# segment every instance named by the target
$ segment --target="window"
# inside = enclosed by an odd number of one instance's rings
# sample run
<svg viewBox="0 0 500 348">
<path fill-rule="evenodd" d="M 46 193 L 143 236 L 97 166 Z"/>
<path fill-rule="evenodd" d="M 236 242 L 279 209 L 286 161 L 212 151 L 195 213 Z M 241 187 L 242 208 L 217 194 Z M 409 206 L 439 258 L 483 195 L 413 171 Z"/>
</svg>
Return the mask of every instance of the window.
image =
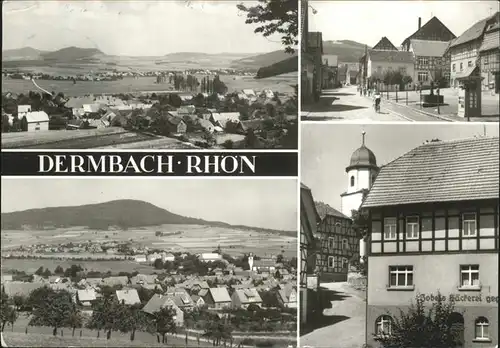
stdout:
<svg viewBox="0 0 500 348">
<path fill-rule="evenodd" d="M 464 288 L 479 288 L 480 284 L 479 283 L 479 265 L 462 265 L 461 268 L 461 287 Z"/>
<path fill-rule="evenodd" d="M 418 72 L 418 81 L 420 82 L 424 82 L 428 81 L 428 73 L 426 72 Z"/>
<path fill-rule="evenodd" d="M 384 315 L 377 318 L 375 325 L 375 329 L 377 337 L 378 336 L 390 336 L 392 333 L 392 319 L 389 315 Z"/>
<path fill-rule="evenodd" d="M 483 65 L 485 65 L 485 66 L 489 64 L 489 58 L 488 56 L 484 56 L 483 59 Z"/>
<path fill-rule="evenodd" d="M 353 187 L 354 186 L 355 180 L 354 176 L 351 176 L 350 179 L 350 186 Z"/>
<path fill-rule="evenodd" d="M 452 71 L 455 72 L 456 70 L 456 64 L 453 64 L 452 67 Z"/>
<path fill-rule="evenodd" d="M 460 63 L 460 71 L 463 71 L 463 63 Z"/>
<path fill-rule="evenodd" d="M 405 287 L 413 287 L 413 266 L 390 266 L 389 271 L 390 274 L 389 285 L 390 288 Z"/>
<path fill-rule="evenodd" d="M 472 61 L 468 61 L 468 67 L 472 67 Z"/>
<path fill-rule="evenodd" d="M 328 242 L 328 248 L 330 249 L 334 249 L 334 245 L 335 239 L 333 237 L 329 237 Z"/>
<path fill-rule="evenodd" d="M 342 268 L 348 268 L 348 259 L 346 258 L 342 258 Z"/>
<path fill-rule="evenodd" d="M 347 250 L 348 248 L 348 241 L 347 239 L 343 239 L 342 242 L 342 250 Z"/>
<path fill-rule="evenodd" d="M 396 238 L 396 231 L 397 219 L 395 218 L 385 218 L 384 221 L 384 240 L 395 240 Z"/>
<path fill-rule="evenodd" d="M 489 321 L 484 317 L 480 317 L 476 319 L 475 324 L 475 339 L 478 340 L 490 340 L 489 335 Z"/>
<path fill-rule="evenodd" d="M 410 216 L 406 218 L 406 238 L 409 239 L 418 239 L 419 235 L 419 217 L 417 216 Z"/>
<path fill-rule="evenodd" d="M 463 221 L 462 225 L 463 231 L 462 233 L 463 237 L 475 237 L 477 233 L 476 226 L 476 214 L 474 213 L 464 213 L 462 216 Z"/>
<path fill-rule="evenodd" d="M 421 65 L 425 65 L 429 64 L 429 60 L 428 57 L 419 57 L 418 60 L 418 64 Z"/>
<path fill-rule="evenodd" d="M 328 259 L 328 268 L 334 268 L 334 256 L 329 256 Z"/>
</svg>

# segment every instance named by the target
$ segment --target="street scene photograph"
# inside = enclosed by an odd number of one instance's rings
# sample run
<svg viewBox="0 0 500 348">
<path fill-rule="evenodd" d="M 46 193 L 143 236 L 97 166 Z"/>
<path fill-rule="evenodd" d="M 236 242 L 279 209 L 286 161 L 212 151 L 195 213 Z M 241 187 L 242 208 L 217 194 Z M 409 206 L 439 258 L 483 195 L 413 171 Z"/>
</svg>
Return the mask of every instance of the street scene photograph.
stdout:
<svg viewBox="0 0 500 348">
<path fill-rule="evenodd" d="M 297 205 L 297 179 L 210 180 L 121 178 L 108 179 L 90 178 L 2 178 L 1 233 L 1 342 L 3 347 L 217 347 L 237 348 L 264 347 L 286 348 L 297 346 Z M 238 204 L 232 202 L 237 196 Z"/>
<path fill-rule="evenodd" d="M 57 1 L 22 1 L 2 1 L 2 149 L 87 149 L 92 148 L 127 149 L 297 149 L 298 125 L 298 0 L 203 1 L 144 1 L 140 0 L 98 1 L 67 0 Z"/>
<path fill-rule="evenodd" d="M 463 348 L 498 347 L 499 179 L 499 128 L 497 123 L 418 124 L 374 125 L 310 123 L 302 125 L 301 141 L 300 246 L 300 348 L 383 348 L 434 347 Z"/>
<path fill-rule="evenodd" d="M 329 121 L 365 123 L 375 121 L 408 122 L 475 122 L 498 122 L 500 118 L 499 90 L 500 86 L 500 5 L 497 1 L 316 1 L 301 0 L 301 119 L 308 121 Z"/>
</svg>

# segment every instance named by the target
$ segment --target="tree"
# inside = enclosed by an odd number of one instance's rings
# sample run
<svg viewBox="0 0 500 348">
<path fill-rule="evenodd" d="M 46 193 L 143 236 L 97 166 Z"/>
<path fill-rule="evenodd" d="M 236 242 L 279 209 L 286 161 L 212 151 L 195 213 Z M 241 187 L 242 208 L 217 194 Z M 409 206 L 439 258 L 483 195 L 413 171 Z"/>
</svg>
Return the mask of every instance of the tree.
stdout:
<svg viewBox="0 0 500 348">
<path fill-rule="evenodd" d="M 164 264 L 161 258 L 157 258 L 153 263 L 154 268 L 157 269 L 162 269 L 164 268 Z"/>
<path fill-rule="evenodd" d="M 131 332 L 130 340 L 134 342 L 136 331 L 140 329 L 146 329 L 150 324 L 148 320 L 147 314 L 141 310 L 140 305 L 124 305 L 120 306 L 121 316 L 122 320 L 119 321 L 118 326 L 119 331 L 124 333 Z"/>
<path fill-rule="evenodd" d="M 61 265 L 59 265 L 55 268 L 54 273 L 54 274 L 59 275 L 64 274 L 64 270 L 62 266 L 61 268 Z"/>
<path fill-rule="evenodd" d="M 174 317 L 176 314 L 174 309 L 170 307 L 163 307 L 158 311 L 153 314 L 153 320 L 156 333 L 160 334 L 162 338 L 162 343 L 167 343 L 166 336 L 167 333 L 176 333 L 177 329 L 176 324 L 174 320 Z M 159 342 L 159 336 L 158 339 Z"/>
<path fill-rule="evenodd" d="M 75 306 L 73 310 L 70 315 L 66 324 L 67 327 L 72 328 L 72 337 L 74 337 L 75 332 L 76 328 L 81 328 L 83 325 L 83 317 L 81 312 Z"/>
<path fill-rule="evenodd" d="M 9 323 L 12 325 L 12 329 L 13 331 L 13 326 L 18 316 L 16 309 L 9 304 L 9 297 L 5 292 L 3 287 L 2 286 L 0 315 L 1 321 L 1 331 L 3 332 L 6 324 Z"/>
<path fill-rule="evenodd" d="M 221 81 L 219 76 L 218 75 L 214 77 L 213 84 L 213 92 L 219 94 L 224 94 L 226 93 L 228 89 L 226 85 Z"/>
<path fill-rule="evenodd" d="M 405 90 L 407 87 L 407 86 L 413 82 L 412 77 L 408 75 L 404 75 L 406 76 L 403 76 L 402 81 L 402 85 L 403 83 Z"/>
<path fill-rule="evenodd" d="M 24 307 L 27 301 L 27 299 L 22 295 L 14 295 L 13 298 L 13 302 L 17 310 L 19 310 L 23 307 Z"/>
<path fill-rule="evenodd" d="M 460 338 L 454 330 L 453 323 L 450 319 L 455 310 L 453 301 L 446 301 L 446 298 L 438 292 L 431 306 L 426 309 L 423 296 L 417 294 L 415 303 L 411 304 L 407 312 L 400 310 L 399 317 L 395 317 L 391 324 L 391 335 L 377 335 L 376 339 L 385 346 L 397 348 L 418 347 L 427 347 L 440 348 L 455 347 L 460 345 Z"/>
<path fill-rule="evenodd" d="M 202 135 L 202 139 L 206 141 L 207 145 L 210 147 L 215 145 L 216 143 L 216 139 L 214 135 L 210 131 L 206 130 L 205 129 Z"/>
<path fill-rule="evenodd" d="M 244 141 L 245 141 L 245 148 L 255 148 L 257 147 L 258 139 L 253 130 L 251 129 L 250 128 L 247 132 L 247 136 L 246 134 Z"/>
<path fill-rule="evenodd" d="M 283 0 L 279 1 L 273 0 L 259 0 L 259 4 L 254 6 L 248 7 L 241 3 L 236 6 L 239 10 L 247 13 L 245 24 L 257 24 L 258 26 L 253 32 L 260 33 L 266 38 L 276 33 L 281 35 L 281 41 L 285 48 L 285 53 L 295 53 L 295 48 L 298 44 L 298 4 L 296 0 Z"/>
<path fill-rule="evenodd" d="M 123 316 L 123 307 L 124 305 L 119 303 L 117 299 L 113 297 L 104 297 L 98 299 L 94 305 L 92 315 L 87 325 L 88 328 L 98 330 L 98 332 L 103 329 L 107 331 L 107 337 L 108 341 L 111 337 L 112 330 L 119 330 L 122 324 L 120 321 L 124 319 Z"/>
<path fill-rule="evenodd" d="M 41 266 L 35 271 L 35 275 L 42 276 L 44 271 L 44 267 L 42 266 Z"/>
<path fill-rule="evenodd" d="M 56 291 L 48 289 L 46 297 L 41 301 L 33 304 L 32 318 L 29 323 L 30 326 L 48 326 L 53 328 L 53 335 L 56 336 L 58 327 L 59 328 L 65 327 L 74 313 L 75 311 L 75 307 L 73 303 L 71 294 L 67 290 Z"/>
</svg>

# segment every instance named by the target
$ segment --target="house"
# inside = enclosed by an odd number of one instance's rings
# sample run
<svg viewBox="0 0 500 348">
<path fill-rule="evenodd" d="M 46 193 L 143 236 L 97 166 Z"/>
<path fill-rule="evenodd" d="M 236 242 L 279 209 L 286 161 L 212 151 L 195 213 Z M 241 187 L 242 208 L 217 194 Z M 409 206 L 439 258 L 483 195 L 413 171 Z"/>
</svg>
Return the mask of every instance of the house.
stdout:
<svg viewBox="0 0 500 348">
<path fill-rule="evenodd" d="M 85 114 L 98 113 L 101 109 L 101 104 L 93 103 L 89 104 L 83 104 L 82 107 Z"/>
<path fill-rule="evenodd" d="M 262 299 L 258 292 L 255 288 L 248 288 L 244 289 L 235 289 L 231 297 L 232 303 L 233 308 L 242 308 L 247 309 L 249 305 L 253 304 L 260 307 L 262 306 Z"/>
<path fill-rule="evenodd" d="M 269 273 L 271 272 L 275 272 L 276 268 L 276 260 L 271 258 L 267 259 L 254 260 L 252 269 L 254 272 L 258 272 L 260 273 L 265 272 Z"/>
<path fill-rule="evenodd" d="M 176 291 L 172 294 L 167 293 L 167 296 L 172 300 L 174 304 L 184 312 L 192 310 L 195 306 L 195 304 L 190 295 L 185 291 Z"/>
<path fill-rule="evenodd" d="M 487 28 L 498 20 L 499 13 L 498 12 L 494 15 L 483 19 L 476 23 L 457 38 L 453 40 L 448 49 L 451 59 L 451 75 L 450 79 L 452 87 L 457 88 L 460 86 L 459 80 L 470 75 L 476 66 L 480 66 L 480 49 L 482 45 L 485 32 Z"/>
<path fill-rule="evenodd" d="M 218 261 L 222 260 L 222 255 L 218 253 L 203 253 L 199 255 L 199 257 L 200 261 L 205 262 L 209 262 Z"/>
<path fill-rule="evenodd" d="M 3 284 L 5 282 L 9 282 L 13 281 L 13 276 L 11 275 L 6 274 L 1 276 L 1 283 Z"/>
<path fill-rule="evenodd" d="M 296 287 L 292 286 L 288 286 L 283 288 L 282 288 L 277 291 L 277 297 L 278 301 L 283 307 L 290 308 L 297 308 L 297 292 Z"/>
<path fill-rule="evenodd" d="M 24 131 L 42 131 L 49 130 L 49 117 L 47 113 L 43 111 L 35 111 L 33 112 L 26 112 L 22 118 L 20 118 L 21 122 L 21 129 Z"/>
<path fill-rule="evenodd" d="M 103 278 L 87 278 L 80 280 L 78 283 L 78 285 L 83 286 L 87 288 L 96 288 L 102 285 L 103 284 L 102 279 Z"/>
<path fill-rule="evenodd" d="M 151 315 L 158 311 L 162 308 L 169 307 L 173 309 L 176 313 L 173 319 L 177 326 L 181 327 L 184 326 L 184 313 L 180 308 L 176 306 L 172 299 L 167 296 L 160 294 L 154 294 L 148 302 L 142 309 L 146 313 Z"/>
<path fill-rule="evenodd" d="M 129 282 L 129 280 L 127 276 L 112 276 L 110 277 L 106 277 L 102 279 L 102 285 L 111 286 L 121 285 L 124 286 L 128 284 Z"/>
<path fill-rule="evenodd" d="M 29 112 L 32 110 L 31 105 L 18 105 L 17 110 L 18 114 L 18 118 L 21 119 Z"/>
<path fill-rule="evenodd" d="M 170 133 L 171 132 L 175 134 L 183 134 L 187 132 L 187 125 L 182 118 L 171 115 L 167 116 L 167 122 Z"/>
<path fill-rule="evenodd" d="M 165 262 L 174 262 L 175 260 L 175 256 L 173 254 L 169 253 L 162 253 L 162 261 Z"/>
<path fill-rule="evenodd" d="M 314 291 L 318 287 L 314 287 L 309 292 L 308 276 L 313 275 L 316 263 L 316 251 L 314 235 L 316 232 L 320 218 L 316 209 L 311 191 L 308 187 L 301 183 L 300 194 L 300 219 L 301 223 L 300 240 L 300 280 L 299 278 L 300 286 L 300 323 L 307 323 L 308 318 L 312 315 L 315 309 L 314 299 L 315 297 Z"/>
<path fill-rule="evenodd" d="M 215 127 L 210 121 L 203 119 L 199 118 L 201 119 L 198 119 L 198 124 L 204 131 L 208 131 L 208 132 L 212 133 L 215 131 Z"/>
<path fill-rule="evenodd" d="M 225 112 L 223 113 L 212 113 L 210 118 L 210 122 L 216 126 L 220 127 L 224 130 L 226 130 L 227 122 L 231 122 L 235 124 L 233 128 L 229 130 L 234 131 L 242 131 L 242 128 L 240 122 L 240 113 L 238 112 Z"/>
<path fill-rule="evenodd" d="M 405 51 L 409 51 L 411 44 L 411 40 L 439 41 L 444 42 L 449 42 L 455 39 L 456 37 L 438 18 L 434 16 L 426 23 L 422 27 L 421 22 L 421 17 L 418 18 L 418 29 L 411 35 L 404 40 L 401 45 L 401 50 Z"/>
<path fill-rule="evenodd" d="M 375 50 L 390 51 L 398 51 L 398 50 L 387 37 L 383 36 L 379 42 L 371 49 Z"/>
<path fill-rule="evenodd" d="M 359 241 L 353 228 L 351 218 L 326 204 L 319 205 L 316 202 L 316 208 L 321 220 L 314 235 L 318 248 L 316 259 L 316 266 L 319 273 L 320 281 L 324 282 L 347 281 L 347 277 L 349 261 L 353 256 L 359 254 Z"/>
<path fill-rule="evenodd" d="M 117 298 L 120 303 L 123 303 L 129 305 L 140 304 L 141 302 L 138 293 L 136 289 L 126 289 L 124 290 L 117 290 L 116 293 Z"/>
<path fill-rule="evenodd" d="M 449 318 L 450 325 L 454 327 L 461 341 L 459 346 L 474 348 L 484 347 L 484 341 L 498 342 L 498 303 L 490 298 L 498 297 L 499 225 L 499 136 L 432 142 L 419 146 L 383 166 L 361 207 L 368 216 L 368 262 L 366 328 L 367 344 L 375 344 L 376 336 L 390 333 L 394 315 L 399 316 L 400 310 L 406 311 L 417 294 L 421 294 L 425 304 L 433 302 L 438 294 L 453 301 L 455 309 Z"/>
<path fill-rule="evenodd" d="M 398 71 L 403 75 L 414 76 L 414 62 L 413 53 L 405 51 L 383 50 L 375 50 L 367 50 L 366 59 L 366 64 L 367 68 L 366 75 L 367 79 L 372 82 L 376 82 L 382 87 L 386 88 L 389 86 L 381 86 L 379 81 L 383 81 L 384 76 L 387 71 Z"/>
<path fill-rule="evenodd" d="M 147 260 L 146 255 L 134 255 L 134 258 L 135 262 L 144 263 L 142 262 L 147 262 Z"/>
<path fill-rule="evenodd" d="M 192 295 L 191 298 L 193 302 L 195 307 L 202 307 L 206 304 L 205 303 L 202 297 L 198 295 Z"/>
<path fill-rule="evenodd" d="M 32 291 L 45 286 L 45 284 L 41 282 L 28 282 L 12 281 L 10 282 L 6 282 L 2 284 L 2 286 L 6 294 L 10 297 L 17 295 L 28 297 Z"/>
<path fill-rule="evenodd" d="M 156 252 L 151 254 L 150 254 L 147 256 L 148 262 L 153 263 L 158 259 L 161 259 L 162 258 L 161 254 L 160 254 Z"/>
<path fill-rule="evenodd" d="M 221 309 L 230 307 L 232 303 L 231 297 L 230 297 L 226 287 L 218 287 L 216 288 L 210 288 L 207 293 L 203 298 L 204 302 L 211 308 L 217 309 Z"/>
<path fill-rule="evenodd" d="M 92 304 L 97 298 L 95 289 L 91 288 L 92 289 L 78 290 L 77 291 L 77 296 L 76 298 L 78 303 L 83 306 L 90 307 Z"/>
<path fill-rule="evenodd" d="M 451 65 L 450 67 L 451 59 L 447 49 L 449 48 L 450 42 L 432 40 L 426 40 L 412 39 L 410 41 L 409 52 L 414 53 L 414 76 L 412 76 L 413 81 L 417 82 L 423 86 L 429 86 L 431 82 L 435 82 L 435 87 L 446 87 L 449 82 Z"/>
<path fill-rule="evenodd" d="M 141 284 L 153 284 L 157 283 L 158 275 L 154 274 L 137 274 L 137 275 L 130 278 L 130 282 L 132 285 Z"/>
<path fill-rule="evenodd" d="M 283 268 L 279 268 L 275 273 L 275 276 L 280 279 L 287 280 L 292 279 L 292 276 L 288 270 Z"/>
<path fill-rule="evenodd" d="M 481 75 L 483 78 L 483 85 L 485 90 L 492 90 L 498 95 L 500 88 L 500 25 L 497 15 L 496 20 L 487 25 L 485 30 L 482 43 L 479 49 L 480 59 L 480 65 Z"/>
</svg>

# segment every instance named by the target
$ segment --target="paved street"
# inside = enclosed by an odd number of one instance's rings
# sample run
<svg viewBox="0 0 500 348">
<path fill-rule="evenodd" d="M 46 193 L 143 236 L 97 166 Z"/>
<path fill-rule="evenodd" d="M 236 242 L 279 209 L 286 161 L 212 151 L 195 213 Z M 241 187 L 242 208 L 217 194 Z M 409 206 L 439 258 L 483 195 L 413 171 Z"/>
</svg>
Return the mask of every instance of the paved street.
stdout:
<svg viewBox="0 0 500 348">
<path fill-rule="evenodd" d="M 364 293 L 350 288 L 344 281 L 343 283 L 324 283 L 320 286 L 324 288 L 324 295 L 330 302 L 332 307 L 323 309 L 323 317 L 316 320 L 317 324 L 317 328 L 301 337 L 300 338 L 300 346 L 304 348 L 308 347 L 315 348 L 362 348 L 365 338 L 365 323 L 366 303 L 364 297 Z"/>
<path fill-rule="evenodd" d="M 398 92 L 398 102 L 396 102 L 396 94 L 390 91 L 388 100 L 386 92 L 383 95 L 380 114 L 375 112 L 372 98 L 367 96 L 360 96 L 356 86 L 350 86 L 332 90 L 324 90 L 318 103 L 302 105 L 301 118 L 305 121 L 344 121 L 364 123 L 383 121 L 403 122 L 407 121 L 430 122 L 434 121 L 445 122 L 465 122 L 466 120 L 456 116 L 457 110 L 457 98 L 454 91 L 447 89 L 443 90 L 446 105 L 440 107 L 439 114 L 437 108 L 421 108 L 418 103 L 419 95 L 413 91 L 408 92 L 408 105 L 406 105 L 406 92 Z M 485 116 L 470 121 L 498 121 L 498 117 L 494 115 L 494 110 L 498 110 L 498 96 L 483 95 L 483 112 Z"/>
</svg>

